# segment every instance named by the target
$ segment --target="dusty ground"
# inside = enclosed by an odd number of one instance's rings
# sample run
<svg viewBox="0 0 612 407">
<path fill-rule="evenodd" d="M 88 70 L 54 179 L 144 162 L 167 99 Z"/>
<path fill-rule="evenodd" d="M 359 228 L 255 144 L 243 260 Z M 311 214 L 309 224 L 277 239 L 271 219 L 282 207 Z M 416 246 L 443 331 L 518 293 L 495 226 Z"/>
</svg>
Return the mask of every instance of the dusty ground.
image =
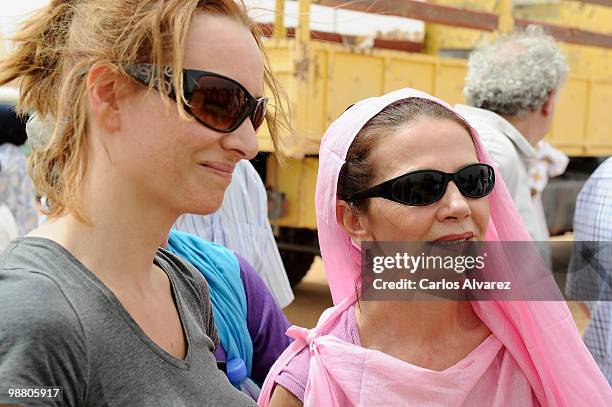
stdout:
<svg viewBox="0 0 612 407">
<path fill-rule="evenodd" d="M 309 328 L 315 326 L 322 311 L 331 306 L 332 304 L 331 298 L 321 259 L 317 257 L 310 271 L 301 283 L 293 290 L 296 298 L 293 303 L 284 310 L 290 322 L 300 326 Z M 588 322 L 586 314 L 573 302 L 568 303 L 580 332 L 583 332 Z"/>
</svg>

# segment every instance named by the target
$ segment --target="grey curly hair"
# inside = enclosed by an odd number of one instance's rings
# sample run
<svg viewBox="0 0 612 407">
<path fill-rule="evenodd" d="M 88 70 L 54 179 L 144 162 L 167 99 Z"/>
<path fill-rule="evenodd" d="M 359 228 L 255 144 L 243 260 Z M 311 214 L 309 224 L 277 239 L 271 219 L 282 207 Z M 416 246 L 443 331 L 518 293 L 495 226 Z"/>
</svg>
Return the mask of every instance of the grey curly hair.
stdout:
<svg viewBox="0 0 612 407">
<path fill-rule="evenodd" d="M 504 116 L 516 116 L 526 112 L 536 111 L 546 101 L 550 94 L 562 85 L 568 73 L 568 67 L 566 59 L 553 38 L 545 33 L 542 27 L 531 25 L 524 30 L 500 36 L 495 42 L 480 47 L 473 51 L 469 58 L 466 84 L 463 91 L 470 105 L 492 111 Z"/>
</svg>

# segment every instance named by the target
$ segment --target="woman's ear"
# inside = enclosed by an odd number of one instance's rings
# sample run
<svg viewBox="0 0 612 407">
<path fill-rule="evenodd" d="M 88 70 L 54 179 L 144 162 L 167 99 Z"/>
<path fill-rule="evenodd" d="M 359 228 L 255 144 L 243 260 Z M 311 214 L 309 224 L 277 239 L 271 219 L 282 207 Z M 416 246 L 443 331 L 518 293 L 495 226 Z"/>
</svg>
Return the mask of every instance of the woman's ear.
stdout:
<svg viewBox="0 0 612 407">
<path fill-rule="evenodd" d="M 121 74 L 108 65 L 101 63 L 95 63 L 89 70 L 87 76 L 87 93 L 92 116 L 105 130 L 112 133 L 120 129 L 121 125 L 120 105 L 119 101 L 125 85 Z"/>
<path fill-rule="evenodd" d="M 340 199 L 336 206 L 336 213 L 337 219 L 340 224 L 345 230 L 351 238 L 351 239 L 357 243 L 361 243 L 363 241 L 373 240 L 369 231 L 367 216 L 349 203 Z"/>
</svg>

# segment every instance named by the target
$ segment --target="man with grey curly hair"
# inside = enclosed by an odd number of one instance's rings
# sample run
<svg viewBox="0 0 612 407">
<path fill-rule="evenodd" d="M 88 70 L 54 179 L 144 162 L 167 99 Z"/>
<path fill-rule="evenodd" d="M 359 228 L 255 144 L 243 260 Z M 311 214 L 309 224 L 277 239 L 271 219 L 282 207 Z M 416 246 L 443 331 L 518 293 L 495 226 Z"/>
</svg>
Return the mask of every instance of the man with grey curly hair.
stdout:
<svg viewBox="0 0 612 407">
<path fill-rule="evenodd" d="M 565 80 L 568 70 L 566 59 L 551 36 L 545 34 L 541 27 L 529 26 L 526 30 L 500 36 L 496 41 L 478 48 L 470 54 L 464 93 L 469 105 L 458 105 L 457 109 L 479 133 L 484 144 L 495 161 L 533 240 L 548 241 L 548 231 L 541 227 L 536 209 L 532 200 L 528 175 L 529 166 L 536 153 L 535 147 L 550 129 L 559 88 Z"/>
</svg>

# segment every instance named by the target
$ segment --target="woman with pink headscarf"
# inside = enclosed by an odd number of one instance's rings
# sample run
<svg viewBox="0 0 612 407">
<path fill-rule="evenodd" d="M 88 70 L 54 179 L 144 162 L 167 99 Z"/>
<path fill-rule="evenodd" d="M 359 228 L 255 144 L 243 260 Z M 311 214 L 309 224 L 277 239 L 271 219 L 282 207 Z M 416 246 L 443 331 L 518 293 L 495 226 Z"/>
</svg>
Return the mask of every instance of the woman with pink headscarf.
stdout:
<svg viewBox="0 0 612 407">
<path fill-rule="evenodd" d="M 316 196 L 317 217 L 321 252 L 335 306 L 325 311 L 314 329 L 291 327 L 287 333 L 296 339 L 274 365 L 262 389 L 259 406 L 558 406 L 612 406 L 612 391 L 583 344 L 568 309 L 560 296 L 558 301 L 357 301 L 360 281 L 361 241 L 525 241 L 530 240 L 502 179 L 495 180 L 492 161 L 479 142 L 477 135 L 449 105 L 419 91 L 405 89 L 359 102 L 343 113 L 329 128 L 321 144 Z M 478 179 L 477 186 L 461 181 L 471 176 Z M 428 185 L 423 174 L 430 176 Z"/>
</svg>

